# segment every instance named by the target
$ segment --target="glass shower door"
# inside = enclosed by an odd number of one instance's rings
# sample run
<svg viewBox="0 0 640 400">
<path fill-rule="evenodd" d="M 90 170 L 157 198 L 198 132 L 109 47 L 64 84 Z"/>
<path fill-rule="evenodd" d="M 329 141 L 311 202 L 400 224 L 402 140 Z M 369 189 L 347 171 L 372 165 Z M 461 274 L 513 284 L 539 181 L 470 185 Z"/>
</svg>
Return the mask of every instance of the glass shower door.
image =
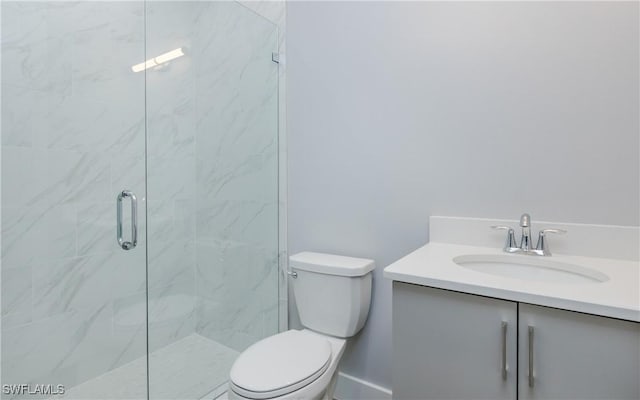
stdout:
<svg viewBox="0 0 640 400">
<path fill-rule="evenodd" d="M 144 3 L 140 1 L 118 2 L 3 2 L 1 27 L 2 47 L 2 174 L 2 243 L 1 262 L 2 284 L 2 374 L 3 398 L 50 398 L 98 399 L 105 398 L 147 399 L 146 361 L 145 148 L 145 74 L 133 72 L 132 66 L 144 61 Z M 127 194 L 122 200 L 122 244 L 116 239 L 117 197 L 124 189 L 137 195 L 137 247 L 124 242 L 132 242 L 132 197 Z M 65 396 L 50 396 L 64 387 Z M 26 392 L 50 393 L 33 397 Z"/>
<path fill-rule="evenodd" d="M 85 399 L 197 399 L 224 391 L 232 362 L 247 346 L 278 331 L 278 65 L 271 57 L 277 49 L 277 26 L 236 2 L 43 2 L 3 1 L 1 28 L 2 51 L 1 276 L 1 366 L 2 398 L 50 398 Z"/>
<path fill-rule="evenodd" d="M 179 49 L 184 55 L 152 68 L 147 71 L 149 258 L 149 395 L 151 399 L 189 399 L 212 398 L 225 389 L 231 365 L 240 352 L 253 343 L 278 331 L 278 64 L 272 60 L 272 53 L 277 51 L 277 26 L 236 2 L 189 2 L 148 2 L 147 7 L 147 55 L 154 57 Z"/>
</svg>

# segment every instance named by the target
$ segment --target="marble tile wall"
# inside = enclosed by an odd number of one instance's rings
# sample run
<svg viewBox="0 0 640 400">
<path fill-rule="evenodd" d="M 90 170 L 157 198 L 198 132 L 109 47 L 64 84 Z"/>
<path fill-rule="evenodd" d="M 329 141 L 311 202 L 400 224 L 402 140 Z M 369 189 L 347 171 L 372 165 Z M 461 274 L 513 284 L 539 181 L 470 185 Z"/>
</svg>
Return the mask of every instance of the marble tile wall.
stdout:
<svg viewBox="0 0 640 400">
<path fill-rule="evenodd" d="M 199 17 L 208 23 L 198 25 L 196 49 L 202 56 L 196 63 L 196 237 L 196 332 L 239 351 L 256 341 L 278 331 L 278 77 L 278 65 L 272 61 L 272 52 L 278 51 L 278 32 L 277 25 L 238 3 L 218 2 L 203 10 Z"/>
<path fill-rule="evenodd" d="M 64 2 L 3 2 L 2 7 L 2 278 L 2 383 L 60 383 L 71 386 L 138 357 L 146 351 L 144 308 L 130 299 L 144 299 L 145 281 L 144 245 L 127 252 L 118 248 L 115 238 L 115 197 L 121 189 L 137 192 L 144 208 L 144 76 L 132 73 L 130 67 L 144 58 L 143 2 L 102 3 Z M 145 241 L 144 216 L 141 212 L 139 244 Z"/>
<path fill-rule="evenodd" d="M 193 20 L 205 2 L 147 2 L 146 17 L 147 58 L 152 58 L 177 48 L 183 48 L 186 55 L 165 65 L 147 70 L 147 158 L 148 232 L 148 271 L 150 307 L 148 340 L 151 351 L 180 339 L 194 332 L 195 320 L 195 184 L 195 99 L 194 52 L 193 43 L 194 31 Z M 150 363 L 150 395 L 155 395 L 155 379 L 159 376 L 156 364 Z"/>
</svg>

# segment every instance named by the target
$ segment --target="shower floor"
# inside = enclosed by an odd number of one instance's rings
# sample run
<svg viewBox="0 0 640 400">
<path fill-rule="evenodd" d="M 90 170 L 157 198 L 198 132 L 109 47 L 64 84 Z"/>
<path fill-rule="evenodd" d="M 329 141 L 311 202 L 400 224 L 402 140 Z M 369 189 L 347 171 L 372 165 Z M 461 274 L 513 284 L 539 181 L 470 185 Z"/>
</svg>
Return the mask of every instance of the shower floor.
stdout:
<svg viewBox="0 0 640 400">
<path fill-rule="evenodd" d="M 201 399 L 226 383 L 231 367 L 239 352 L 197 334 L 192 334 L 182 339 L 151 353 L 149 357 L 150 398 L 155 399 L 189 400 Z M 142 357 L 81 384 L 69 389 L 64 396 L 56 396 L 56 399 L 146 399 L 146 357 Z"/>
</svg>

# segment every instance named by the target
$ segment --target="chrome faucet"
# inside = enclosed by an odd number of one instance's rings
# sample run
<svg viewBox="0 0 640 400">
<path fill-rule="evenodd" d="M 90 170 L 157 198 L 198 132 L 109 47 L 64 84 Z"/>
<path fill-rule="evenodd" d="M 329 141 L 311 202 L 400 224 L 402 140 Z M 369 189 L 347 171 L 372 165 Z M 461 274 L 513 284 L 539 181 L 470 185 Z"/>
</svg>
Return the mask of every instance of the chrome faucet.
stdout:
<svg viewBox="0 0 640 400">
<path fill-rule="evenodd" d="M 551 253 L 548 247 L 546 236 L 549 233 L 560 234 L 564 234 L 568 231 L 561 229 L 543 229 L 539 231 L 537 245 L 533 248 L 531 242 L 531 216 L 525 212 L 520 219 L 521 234 L 520 245 L 516 245 L 515 233 L 514 229 L 508 226 L 491 226 L 492 229 L 501 230 L 507 230 L 507 238 L 503 250 L 508 253 L 515 253 L 531 255 L 546 256 L 551 256 Z"/>
<path fill-rule="evenodd" d="M 529 214 L 525 213 L 520 218 L 521 235 L 520 248 L 523 252 L 527 252 L 531 251 L 531 225 L 530 227 L 531 218 Z"/>
</svg>

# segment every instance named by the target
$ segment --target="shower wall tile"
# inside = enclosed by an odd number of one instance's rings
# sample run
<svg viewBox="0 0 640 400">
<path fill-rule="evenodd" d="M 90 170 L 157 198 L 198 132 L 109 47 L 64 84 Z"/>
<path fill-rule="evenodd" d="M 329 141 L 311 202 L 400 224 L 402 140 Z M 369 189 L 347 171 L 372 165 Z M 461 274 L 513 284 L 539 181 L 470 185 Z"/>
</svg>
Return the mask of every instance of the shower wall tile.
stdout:
<svg viewBox="0 0 640 400">
<path fill-rule="evenodd" d="M 50 204 L 57 204 L 87 202 L 100 202 L 113 196 L 110 190 L 110 165 L 108 157 L 101 153 L 85 153 L 63 150 L 49 150 L 48 154 L 47 173 L 47 185 L 43 188 L 41 196 L 45 197 Z"/>
<path fill-rule="evenodd" d="M 121 297 L 113 303 L 113 320 L 111 350 L 114 354 L 113 362 L 110 369 L 130 362 L 146 354 L 147 338 L 146 320 L 147 316 L 146 304 L 147 294 L 143 291 Z"/>
<path fill-rule="evenodd" d="M 158 105 L 158 109 L 149 115 L 149 123 L 148 130 L 154 134 L 149 136 L 148 141 L 148 152 L 158 157 L 163 157 L 179 155 L 186 156 L 193 156 L 195 151 L 195 124 L 194 101 L 193 90 L 191 90 L 181 96 L 179 92 L 176 97 L 171 98 L 171 104 L 166 104 Z M 168 92 L 173 92 L 171 88 L 164 88 Z"/>
<path fill-rule="evenodd" d="M 149 280 L 148 284 L 150 289 L 160 288 L 164 288 L 177 283 L 182 283 L 189 284 L 193 289 L 194 283 L 195 245 L 193 242 L 184 239 L 177 241 L 164 242 L 151 240 L 148 244 L 149 270 L 148 278 Z"/>
<path fill-rule="evenodd" d="M 77 257 L 53 260 L 43 263 L 33 271 L 33 309 L 34 319 L 43 319 L 68 311 L 89 310 L 101 308 L 111 302 L 111 271 L 108 267 L 109 253 L 103 255 L 82 257 Z"/>
<path fill-rule="evenodd" d="M 232 162 L 220 162 L 201 157 L 198 160 L 199 203 L 205 204 L 215 204 L 217 200 L 242 202 L 271 202 L 276 193 L 272 183 L 277 180 L 277 175 L 268 169 L 276 162 L 276 155 L 270 150 L 275 150 L 275 144 L 261 154 L 241 156 L 242 161 Z"/>
<path fill-rule="evenodd" d="M 139 195 L 140 209 L 144 210 L 145 195 L 144 75 L 132 73 L 131 66 L 144 60 L 144 2 L 4 2 L 2 6 L 2 150 L 2 382 L 63 383 L 70 386 L 95 376 L 143 354 L 146 350 L 145 338 L 134 330 L 115 332 L 114 304 L 145 289 L 145 254 L 143 246 L 125 253 L 117 245 L 115 235 L 115 197 L 121 189 L 132 189 Z M 140 244 L 145 240 L 143 211 L 140 216 Z M 139 309 L 131 309 L 129 316 Z"/>
<path fill-rule="evenodd" d="M 278 190 L 278 65 L 271 60 L 271 52 L 278 51 L 278 31 L 275 25 L 254 12 L 232 3 L 219 3 L 202 14 L 219 29 L 209 31 L 204 24 L 198 32 L 200 55 L 196 67 L 196 133 L 197 190 L 196 199 L 196 293 L 196 332 L 240 351 L 256 341 L 277 331 L 278 278 Z M 267 332 L 265 319 L 275 317 L 275 329 Z M 216 57 L 209 56 L 214 48 Z"/>
<path fill-rule="evenodd" d="M 130 85 L 138 86 L 138 77 L 129 69 L 132 65 L 142 62 L 139 45 L 143 39 L 141 30 L 137 30 L 128 35 L 116 32 L 107 23 L 102 25 L 69 35 L 68 39 L 72 44 L 73 48 L 81 48 L 89 46 L 97 47 L 103 50 L 100 54 L 93 54 L 85 52 L 73 52 L 70 58 L 72 62 L 72 82 L 74 95 L 86 98 L 109 103 L 115 98 L 125 98 L 130 92 Z"/>
<path fill-rule="evenodd" d="M 157 289 L 150 292 L 149 303 L 149 350 L 153 351 L 188 336 L 194 332 L 194 310 L 195 302 L 193 280 L 186 282 L 180 282 L 174 283 L 161 289 Z M 153 373 L 153 364 L 150 367 L 150 373 Z"/>
<path fill-rule="evenodd" d="M 47 140 L 48 124 L 45 119 L 49 111 L 48 106 L 48 99 L 43 92 L 37 90 L 29 89 L 6 83 L 3 81 L 2 95 L 6 99 L 11 99 L 11 101 L 2 101 L 2 146 L 15 146 L 40 147 L 44 146 Z"/>
<path fill-rule="evenodd" d="M 256 13 L 271 21 L 281 29 L 284 29 L 286 21 L 286 1 L 284 0 L 252 1 L 240 0 L 239 3 L 252 10 Z"/>
<path fill-rule="evenodd" d="M 76 382 L 82 382 L 99 375 L 110 369 L 114 361 L 114 356 L 111 331 L 113 314 L 111 304 L 106 304 L 102 307 L 91 310 L 83 310 L 72 314 L 72 323 L 68 328 L 68 332 L 75 342 L 74 348 L 68 349 L 63 361 L 52 372 L 60 371 L 63 375 L 60 379 L 70 372 L 74 373 Z"/>
<path fill-rule="evenodd" d="M 251 288 L 259 281 L 254 261 L 260 257 L 251 247 L 238 242 L 220 241 L 221 242 L 208 244 L 198 243 L 197 262 L 197 277 L 198 295 L 211 299 L 225 301 L 232 305 L 238 299 L 244 296 L 245 292 L 238 290 L 244 288 Z"/>
<path fill-rule="evenodd" d="M 2 203 L 3 207 L 38 206 L 46 205 L 46 199 L 42 197 L 42 190 L 47 184 L 47 152 L 43 149 L 27 147 L 6 146 L 2 145 L 2 171 L 10 171 L 4 173 L 2 177 Z M 3 128 L 2 133 L 4 139 L 8 121 L 3 118 L 2 125 Z M 3 104 L 8 102 L 4 100 Z"/>
<path fill-rule="evenodd" d="M 196 182 L 194 173 L 195 169 L 195 161 L 193 156 L 185 155 L 156 156 L 151 153 L 148 157 L 148 163 L 149 167 L 147 177 L 149 192 L 149 198 L 155 200 L 166 200 L 191 199 L 195 189 Z M 187 171 L 190 174 L 186 175 Z"/>
<path fill-rule="evenodd" d="M 280 299 L 273 299 L 273 293 L 269 293 L 264 296 L 263 311 L 262 331 L 264 336 L 272 335 L 279 332 L 279 315 L 280 311 L 279 307 Z M 278 272 L 277 270 L 273 271 L 277 274 Z M 278 281 L 275 278 L 274 281 Z"/>
<path fill-rule="evenodd" d="M 287 280 L 282 278 L 285 274 L 282 267 L 279 269 L 280 279 L 279 287 L 280 289 L 280 297 L 278 300 L 278 323 L 277 332 L 281 332 L 289 329 L 288 318 L 288 310 L 289 304 L 288 299 L 283 299 L 282 296 L 283 296 L 282 292 L 287 293 Z M 266 328 L 269 329 L 269 327 Z"/>
<path fill-rule="evenodd" d="M 196 216 L 195 211 L 196 207 L 195 198 L 189 199 L 179 199 L 174 202 L 173 228 L 175 233 L 184 238 L 189 237 L 195 240 L 196 228 Z M 195 270 L 195 263 L 194 265 L 194 272 Z"/>
<path fill-rule="evenodd" d="M 109 349 L 102 348 L 110 332 L 111 315 L 110 308 L 106 307 L 88 312 L 73 312 L 65 313 L 40 321 L 3 330 L 3 382 L 20 383 L 27 382 L 50 383 L 54 384 L 81 381 L 104 369 L 103 365 L 109 361 Z M 93 352 L 94 358 L 85 355 Z"/>
<path fill-rule="evenodd" d="M 114 201 L 109 202 L 83 203 L 77 206 L 77 255 L 84 256 L 97 253 L 112 252 L 114 249 L 114 236 L 115 210 Z"/>
<path fill-rule="evenodd" d="M 159 242 L 168 242 L 174 240 L 182 239 L 186 238 L 176 231 L 174 221 L 175 206 L 174 205 L 175 201 L 171 200 L 166 200 L 150 199 L 147 203 L 147 211 L 149 218 L 148 227 L 151 234 L 150 237 L 152 243 Z"/>
<path fill-rule="evenodd" d="M 144 145 L 144 136 L 134 134 L 144 130 L 144 104 L 131 104 L 127 101 L 117 101 L 106 99 L 99 99 L 91 95 L 81 95 L 74 92 L 73 96 L 61 99 L 51 99 L 48 105 L 49 111 L 48 120 L 49 126 L 47 146 L 52 149 L 69 150 L 81 152 L 106 152 L 113 156 L 117 156 L 121 153 L 139 153 L 140 147 Z M 133 76 L 128 79 L 138 78 L 126 84 L 129 91 L 135 90 L 143 92 L 144 88 L 139 76 Z M 122 99 L 124 94 L 118 95 L 114 94 L 112 99 Z M 83 110 L 82 114 L 78 115 L 79 108 Z"/>
<path fill-rule="evenodd" d="M 43 220 L 46 231 L 46 244 L 47 252 L 45 257 L 49 259 L 55 259 L 73 257 L 77 254 L 77 243 L 78 239 L 77 234 L 77 217 L 76 206 L 72 205 L 58 205 L 49 207 Z"/>
<path fill-rule="evenodd" d="M 223 240 L 230 240 L 272 249 L 276 252 L 277 246 L 277 205 L 275 201 L 270 203 L 246 200 L 242 201 L 220 200 L 206 207 L 199 207 L 197 211 L 196 228 L 198 241 L 210 243 Z"/>
<path fill-rule="evenodd" d="M 246 312 L 230 314 L 234 310 L 229 310 L 227 304 L 221 303 L 217 303 L 213 300 L 204 298 L 199 298 L 196 308 L 196 331 L 201 335 L 233 349 L 239 352 L 243 351 L 251 345 L 266 336 L 262 329 L 263 315 L 257 311 L 258 307 L 254 305 L 253 308 L 245 306 Z M 215 316 L 216 320 L 212 320 Z"/>
<path fill-rule="evenodd" d="M 120 37 L 124 41 L 126 37 L 137 42 L 143 40 L 144 31 L 140 29 L 132 29 L 131 24 L 142 24 L 144 15 L 143 3 L 139 1 L 133 2 L 125 7 L 115 2 L 104 2 L 96 4 L 78 1 L 76 2 L 54 2 L 47 4 L 47 21 L 50 32 L 58 34 L 65 34 L 102 29 L 110 32 L 115 37 Z"/>
<path fill-rule="evenodd" d="M 274 248 L 257 248 L 253 245 L 229 241 L 221 241 L 216 243 L 198 243 L 197 262 L 197 291 L 198 295 L 196 329 L 198 333 L 240 351 L 257 340 L 275 332 L 265 332 L 264 318 L 267 312 L 273 309 L 277 310 L 277 294 L 275 290 L 277 269 L 273 267 L 277 254 Z M 273 322 L 277 325 L 277 319 Z"/>
<path fill-rule="evenodd" d="M 203 18 L 203 11 L 211 6 L 211 2 L 199 1 L 185 2 L 171 1 L 169 2 L 149 2 L 146 9 L 147 19 L 147 33 L 148 37 L 147 46 L 148 54 L 160 54 L 178 47 L 186 48 L 188 55 L 184 60 L 181 59 L 180 64 L 189 59 L 195 52 L 192 46 L 192 40 L 195 34 L 195 29 Z M 174 70 L 176 63 L 172 63 L 169 68 Z M 162 68 L 154 68 L 154 72 L 162 71 Z M 205 20 L 204 23 L 211 23 Z M 173 75 L 177 71 L 172 71 Z M 184 71 L 180 68 L 178 71 Z M 188 72 L 185 76 L 189 76 Z"/>
<path fill-rule="evenodd" d="M 3 265 L 2 274 L 1 300 L 2 308 L 2 326 L 6 328 L 31 322 L 32 268 L 30 264 L 14 266 Z"/>
<path fill-rule="evenodd" d="M 138 206 L 142 210 L 145 200 L 144 196 L 145 190 L 145 160 L 144 153 L 140 154 L 140 152 L 135 153 L 130 151 L 129 153 L 123 152 L 118 154 L 118 156 L 112 156 L 110 160 L 111 170 L 111 201 L 115 201 L 117 194 L 124 190 L 130 190 L 137 194 L 138 198 Z M 139 225 L 144 227 L 144 221 L 145 215 L 143 213 L 138 216 L 142 219 Z M 140 149 L 143 145 L 132 144 L 132 148 L 136 148 Z M 140 132 L 144 132 L 144 125 L 142 122 Z M 115 221 L 115 213 L 113 217 Z"/>
<path fill-rule="evenodd" d="M 47 38 L 47 10 L 40 4 L 29 2 L 16 2 L 4 2 L 2 9 L 3 16 L 2 40 L 3 44 L 8 43 L 12 43 L 15 45 L 23 45 L 29 43 L 37 42 Z M 7 62 L 7 66 L 11 66 L 12 63 Z"/>
<path fill-rule="evenodd" d="M 146 255 L 143 238 L 135 249 L 125 252 L 119 249 L 111 253 L 108 262 L 109 267 L 112 271 L 112 279 L 110 285 L 112 290 L 113 302 L 118 303 L 127 298 L 133 295 L 137 295 L 146 291 Z"/>
<path fill-rule="evenodd" d="M 60 51 L 63 44 L 61 38 L 48 36 L 47 29 L 41 25 L 33 27 L 32 31 L 23 36 L 19 34 L 3 36 L 2 41 L 3 48 L 2 67 L 3 79 L 12 84 L 24 88 L 60 93 L 64 93 L 69 84 L 70 78 L 70 71 L 68 65 L 64 65 L 64 51 Z M 12 11 L 3 8 L 3 20 L 12 20 Z M 7 31 L 12 28 L 6 27 Z"/>
<path fill-rule="evenodd" d="M 151 233 L 151 242 L 156 243 L 153 250 L 158 250 L 167 243 L 174 242 L 184 242 L 191 243 L 191 249 L 195 240 L 195 203 L 194 199 L 180 199 L 176 200 L 150 200 L 148 204 L 149 223 L 148 226 Z"/>
<path fill-rule="evenodd" d="M 46 243 L 47 232 L 45 226 L 42 222 L 46 214 L 46 209 L 37 207 L 3 207 L 2 212 L 2 265 L 27 265 L 32 263 L 45 257 L 46 246 L 34 246 L 34 244 L 42 244 Z M 5 166 L 2 171 L 6 171 Z M 7 191 L 3 189 L 3 193 Z"/>
<path fill-rule="evenodd" d="M 64 329 L 69 323 L 69 315 L 61 315 L 42 321 L 11 328 L 3 327 L 2 342 L 3 353 L 2 368 L 4 383 L 32 382 L 51 374 L 55 367 L 73 347 L 72 340 Z M 42 335 L 45 331 L 48 335 Z"/>
</svg>

